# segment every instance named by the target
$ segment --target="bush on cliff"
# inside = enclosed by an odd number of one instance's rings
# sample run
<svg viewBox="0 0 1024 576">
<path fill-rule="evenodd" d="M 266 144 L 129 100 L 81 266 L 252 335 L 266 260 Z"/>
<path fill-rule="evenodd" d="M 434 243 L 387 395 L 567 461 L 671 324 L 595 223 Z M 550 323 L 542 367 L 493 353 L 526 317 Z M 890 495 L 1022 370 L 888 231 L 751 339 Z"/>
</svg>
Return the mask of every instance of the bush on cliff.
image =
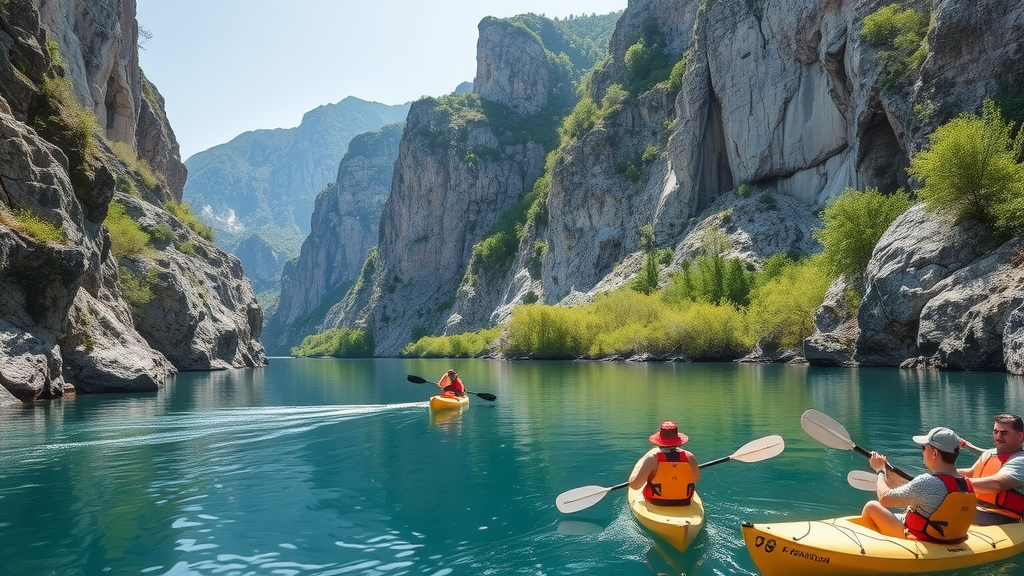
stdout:
<svg viewBox="0 0 1024 576">
<path fill-rule="evenodd" d="M 824 249 L 819 260 L 824 271 L 834 278 L 844 274 L 855 276 L 862 274 L 878 241 L 895 219 L 909 208 L 911 203 L 908 195 L 902 189 L 891 195 L 884 195 L 875 188 L 869 188 L 863 192 L 849 188 L 831 202 L 822 215 L 823 227 L 812 230 L 813 237 L 821 243 Z"/>
<path fill-rule="evenodd" d="M 1016 234 L 1024 230 L 1024 165 L 1020 161 L 1024 151 L 1024 131 L 1018 130 L 1014 123 L 1004 120 L 1000 110 L 990 99 L 983 103 L 982 115 L 962 114 L 935 130 L 929 137 L 929 146 L 911 157 L 910 174 L 925 183 L 917 194 L 930 210 L 951 215 L 957 219 L 968 219 L 994 226 L 997 230 L 1009 234 Z"/>
</svg>

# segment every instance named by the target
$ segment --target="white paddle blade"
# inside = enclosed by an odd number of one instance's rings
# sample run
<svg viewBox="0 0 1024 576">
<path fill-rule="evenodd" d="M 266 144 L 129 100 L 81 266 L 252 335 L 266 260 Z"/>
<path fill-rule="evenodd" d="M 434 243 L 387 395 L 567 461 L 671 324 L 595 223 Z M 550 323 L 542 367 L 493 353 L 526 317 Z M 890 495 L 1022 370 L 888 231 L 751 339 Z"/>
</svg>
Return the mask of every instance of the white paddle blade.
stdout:
<svg viewBox="0 0 1024 576">
<path fill-rule="evenodd" d="M 577 488 L 564 492 L 556 498 L 556 506 L 559 511 L 563 513 L 570 513 L 579 511 L 587 508 L 599 502 L 612 488 L 591 485 Z"/>
<path fill-rule="evenodd" d="M 877 484 L 877 474 L 873 472 L 869 472 L 860 470 L 854 470 L 848 473 L 847 480 L 850 486 L 860 490 L 875 492 Z"/>
<path fill-rule="evenodd" d="M 729 459 L 748 463 L 757 462 L 774 457 L 782 453 L 785 447 L 784 439 L 779 435 L 772 435 L 751 441 L 739 448 Z"/>
<path fill-rule="evenodd" d="M 850 437 L 845 427 L 824 413 L 810 408 L 801 415 L 801 426 L 803 430 L 816 440 L 828 447 L 843 450 L 850 450 L 855 448 L 855 444 Z"/>
</svg>

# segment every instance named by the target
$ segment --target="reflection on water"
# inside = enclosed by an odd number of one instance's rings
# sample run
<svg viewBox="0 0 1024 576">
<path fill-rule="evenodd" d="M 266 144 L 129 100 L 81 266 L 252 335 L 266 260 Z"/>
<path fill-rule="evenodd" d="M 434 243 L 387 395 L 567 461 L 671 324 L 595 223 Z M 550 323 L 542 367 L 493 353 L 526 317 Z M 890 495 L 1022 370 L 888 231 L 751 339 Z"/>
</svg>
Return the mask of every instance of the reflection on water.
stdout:
<svg viewBox="0 0 1024 576">
<path fill-rule="evenodd" d="M 908 438 L 938 425 L 948 426 L 985 447 L 993 414 L 1022 406 L 1024 380 L 999 374 L 718 364 L 458 361 L 457 370 L 472 390 L 497 394 L 495 403 L 474 399 L 465 410 L 431 412 L 426 404 L 433 388 L 407 382 L 407 374 L 441 374 L 452 360 L 275 360 L 265 369 L 183 374 L 158 394 L 89 396 L 3 412 L 4 432 L 0 436 L 0 574 L 391 574 L 503 574 L 562 575 L 749 574 L 754 568 L 740 538 L 739 523 L 822 518 L 856 512 L 870 495 L 847 486 L 846 474 L 867 464 L 857 452 L 826 449 L 801 431 L 798 418 L 808 408 L 820 409 L 842 423 L 859 446 L 882 451 L 907 472 L 922 472 L 919 452 Z M 565 516 L 554 508 L 555 495 L 577 486 L 619 484 L 650 445 L 646 438 L 663 419 L 674 419 L 691 439 L 686 446 L 703 462 L 726 456 L 750 440 L 774 434 L 785 437 L 785 452 L 758 463 L 728 462 L 704 470 L 698 487 L 707 509 L 704 533 L 681 555 L 638 526 L 619 491 L 582 512 Z M 1019 559 L 956 574 L 1022 573 Z"/>
</svg>

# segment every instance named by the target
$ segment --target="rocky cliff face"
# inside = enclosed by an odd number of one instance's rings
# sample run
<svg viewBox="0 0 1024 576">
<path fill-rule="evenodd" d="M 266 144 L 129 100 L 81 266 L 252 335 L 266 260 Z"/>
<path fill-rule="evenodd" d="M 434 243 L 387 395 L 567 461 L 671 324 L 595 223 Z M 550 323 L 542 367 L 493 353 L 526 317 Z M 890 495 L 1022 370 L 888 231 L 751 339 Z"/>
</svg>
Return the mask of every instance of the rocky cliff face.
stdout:
<svg viewBox="0 0 1024 576">
<path fill-rule="evenodd" d="M 375 245 L 383 206 L 390 192 L 403 124 L 393 124 L 379 131 L 359 135 L 351 140 L 348 151 L 339 165 L 335 181 L 317 197 L 311 223 L 312 232 L 303 244 L 298 258 L 286 265 L 281 275 L 281 293 L 276 310 L 268 320 L 262 340 L 269 352 L 287 354 L 290 348 L 299 344 L 304 336 L 317 332 L 317 327 L 323 320 L 323 312 L 339 300 L 359 275 L 371 247 Z M 313 314 L 318 309 L 322 309 L 320 314 Z"/>
<path fill-rule="evenodd" d="M 267 271 L 251 277 L 258 292 L 275 291 L 279 286 L 284 262 L 298 255 L 302 243 L 311 230 L 310 221 L 315 199 L 332 181 L 338 170 L 338 164 L 352 139 L 359 134 L 376 131 L 389 124 L 403 121 L 410 105 L 386 105 L 348 97 L 337 103 L 319 107 L 305 114 L 297 128 L 249 131 L 226 143 L 196 154 L 187 160 L 190 176 L 184 190 L 185 198 L 216 231 L 218 245 L 240 258 L 247 271 Z M 244 244 L 253 234 L 269 245 L 269 250 L 259 251 L 246 250 Z"/>
<path fill-rule="evenodd" d="M 379 255 L 367 265 L 366 285 L 330 312 L 327 325 L 367 326 L 377 339 L 377 355 L 392 355 L 417 334 L 458 333 L 500 323 L 523 301 L 572 304 L 627 282 L 643 260 L 637 256 L 639 227 L 651 224 L 658 246 L 676 248 L 675 268 L 684 256 L 693 255 L 702 231 L 712 226 L 728 234 L 737 253 L 754 262 L 775 252 L 813 253 L 819 249 L 809 232 L 820 223 L 813 214 L 848 187 L 894 189 L 908 184 L 905 168 L 934 128 L 958 113 L 976 110 L 984 98 L 1021 83 L 1022 7 L 999 1 L 938 0 L 903 3 L 932 18 L 924 60 L 894 80 L 861 36 L 865 17 L 889 3 L 878 0 L 764 0 L 756 2 L 705 2 L 698 0 L 633 0 L 618 22 L 610 44 L 610 56 L 595 69 L 587 94 L 599 106 L 617 83 L 631 96 L 587 132 L 560 148 L 553 165 L 544 216 L 532 222 L 508 268 L 477 268 L 468 248 L 481 238 L 484 211 L 512 205 L 520 181 L 529 182 L 541 165 L 525 147 L 499 161 L 470 165 L 458 150 L 494 142 L 489 122 L 496 108 L 523 115 L 543 105 L 547 70 L 540 69 L 540 44 L 517 28 L 490 21 L 481 24 L 476 91 L 485 114 L 439 134 L 435 127 L 449 120 L 431 100 L 414 104 L 403 140 L 390 199 L 382 217 Z M 1021 317 L 1014 241 L 1004 245 L 970 223 L 961 234 L 915 209 L 896 224 L 863 279 L 841 279 L 819 316 L 821 333 L 807 343 L 811 361 L 895 365 L 910 357 L 952 368 L 1021 370 Z M 637 63 L 638 46 L 686 69 L 677 83 L 645 84 Z M 864 294 L 858 324 L 845 321 L 834 307 L 847 287 Z M 473 178 L 480 170 L 492 170 L 485 203 Z M 931 231 L 928 244 L 919 228 Z"/>
<path fill-rule="evenodd" d="M 133 1 L 63 2 L 8 0 L 0 10 L 0 146 L 0 328 L 0 404 L 24 402 L 82 392 L 157 390 L 178 370 L 260 365 L 266 362 L 258 338 L 263 318 L 238 264 L 163 210 L 162 202 L 181 197 L 174 180 L 184 176 L 173 137 L 165 121 L 155 88 L 147 99 L 143 94 L 144 81 L 137 65 L 137 34 Z M 143 228 L 163 240 L 129 258 L 116 258 L 105 220 L 115 197 Z M 126 143 L 129 154 L 165 169 L 164 181 L 153 186 L 111 149 L 110 142 Z M 90 112 L 98 121 L 98 133 L 91 130 Z M 128 294 L 129 287 L 141 287 L 145 290 Z"/>
</svg>

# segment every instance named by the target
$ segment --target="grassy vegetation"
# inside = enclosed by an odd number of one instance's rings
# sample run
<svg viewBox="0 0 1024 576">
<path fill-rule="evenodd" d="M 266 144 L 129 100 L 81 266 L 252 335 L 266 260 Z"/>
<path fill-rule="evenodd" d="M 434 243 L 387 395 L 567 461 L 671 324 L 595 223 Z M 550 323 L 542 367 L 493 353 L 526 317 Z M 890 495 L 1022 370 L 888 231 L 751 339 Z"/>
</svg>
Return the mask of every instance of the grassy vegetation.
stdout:
<svg viewBox="0 0 1024 576">
<path fill-rule="evenodd" d="M 143 183 L 146 187 L 151 189 L 157 186 L 160 182 L 161 178 L 145 160 L 139 159 L 130 145 L 126 143 L 114 141 L 110 143 L 111 148 L 116 155 L 131 169 L 138 174 Z"/>
<path fill-rule="evenodd" d="M 150 242 L 151 238 L 126 212 L 124 204 L 116 200 L 110 203 L 107 218 L 103 221 L 109 231 L 111 239 L 111 249 L 117 259 L 145 254 L 151 248 Z"/>
<path fill-rule="evenodd" d="M 63 229 L 42 219 L 25 209 L 15 209 L 13 214 L 4 210 L 0 210 L 0 224 L 15 230 L 30 238 L 35 242 L 40 244 L 53 243 L 62 244 L 66 242 L 66 234 Z"/>
<path fill-rule="evenodd" d="M 299 346 L 291 349 L 291 355 L 296 356 L 303 356 L 318 357 L 327 356 L 341 358 L 372 357 L 374 346 L 373 338 L 368 332 L 362 329 L 349 329 L 332 329 L 315 335 L 307 336 Z"/>
<path fill-rule="evenodd" d="M 202 222 L 196 217 L 187 203 L 177 203 L 169 202 L 164 205 L 165 209 L 185 225 L 205 239 L 212 242 L 214 239 L 214 232 L 212 227 Z"/>
</svg>

